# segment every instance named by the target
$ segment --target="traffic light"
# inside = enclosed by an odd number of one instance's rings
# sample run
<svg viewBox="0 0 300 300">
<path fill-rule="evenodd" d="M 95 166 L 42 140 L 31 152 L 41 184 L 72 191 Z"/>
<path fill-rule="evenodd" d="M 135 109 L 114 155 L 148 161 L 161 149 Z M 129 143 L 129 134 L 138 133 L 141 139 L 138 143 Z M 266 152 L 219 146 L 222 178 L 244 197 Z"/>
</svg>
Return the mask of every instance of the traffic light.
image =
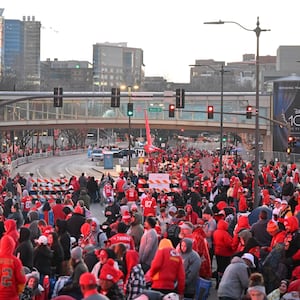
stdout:
<svg viewBox="0 0 300 300">
<path fill-rule="evenodd" d="M 54 92 L 53 103 L 54 107 L 63 107 L 63 88 L 61 87 L 56 87 L 54 88 Z"/>
<path fill-rule="evenodd" d="M 131 102 L 127 104 L 127 115 L 130 117 L 134 116 L 133 115 L 133 102 L 132 104 Z"/>
<path fill-rule="evenodd" d="M 295 145 L 295 137 L 291 136 L 288 137 L 288 143 L 287 152 L 288 156 L 292 151 L 292 150 Z"/>
<path fill-rule="evenodd" d="M 169 107 L 169 116 L 170 118 L 174 118 L 175 116 L 175 105 L 174 104 L 170 104 Z"/>
<path fill-rule="evenodd" d="M 183 89 L 176 89 L 176 108 L 184 108 L 185 104 L 185 90 Z"/>
<path fill-rule="evenodd" d="M 111 107 L 120 107 L 120 88 L 112 88 L 111 91 Z"/>
<path fill-rule="evenodd" d="M 246 117 L 247 119 L 251 119 L 252 117 L 252 106 L 248 105 L 246 109 Z"/>
<path fill-rule="evenodd" d="M 207 118 L 209 119 L 213 119 L 214 117 L 214 106 L 209 105 L 207 108 Z"/>
</svg>

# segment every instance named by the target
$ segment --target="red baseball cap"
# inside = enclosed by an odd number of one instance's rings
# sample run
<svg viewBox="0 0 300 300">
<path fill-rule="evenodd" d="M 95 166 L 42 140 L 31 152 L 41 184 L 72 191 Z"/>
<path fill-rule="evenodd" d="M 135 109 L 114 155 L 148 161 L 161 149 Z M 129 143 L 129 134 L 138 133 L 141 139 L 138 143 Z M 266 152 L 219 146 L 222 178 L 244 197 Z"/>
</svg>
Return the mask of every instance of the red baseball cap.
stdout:
<svg viewBox="0 0 300 300">
<path fill-rule="evenodd" d="M 83 273 L 80 277 L 79 284 L 82 285 L 96 285 L 97 283 L 96 284 L 96 279 L 95 275 L 89 272 L 87 272 Z"/>
</svg>

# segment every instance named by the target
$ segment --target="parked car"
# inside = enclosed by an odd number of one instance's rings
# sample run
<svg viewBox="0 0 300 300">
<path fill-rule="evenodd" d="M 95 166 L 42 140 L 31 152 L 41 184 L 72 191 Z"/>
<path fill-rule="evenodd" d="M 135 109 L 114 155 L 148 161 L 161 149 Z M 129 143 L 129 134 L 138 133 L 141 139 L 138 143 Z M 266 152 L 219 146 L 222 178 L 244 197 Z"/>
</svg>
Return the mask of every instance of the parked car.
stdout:
<svg viewBox="0 0 300 300">
<path fill-rule="evenodd" d="M 118 151 L 113 153 L 113 157 L 116 158 L 122 158 L 126 156 L 128 156 L 129 152 L 129 150 L 127 149 L 123 149 Z M 133 149 L 131 149 L 130 152 L 131 152 L 131 156 L 136 155 L 136 151 Z"/>
<path fill-rule="evenodd" d="M 101 160 L 101 162 L 104 158 L 104 155 L 102 149 L 93 149 L 91 155 L 91 161 L 97 160 Z"/>
</svg>

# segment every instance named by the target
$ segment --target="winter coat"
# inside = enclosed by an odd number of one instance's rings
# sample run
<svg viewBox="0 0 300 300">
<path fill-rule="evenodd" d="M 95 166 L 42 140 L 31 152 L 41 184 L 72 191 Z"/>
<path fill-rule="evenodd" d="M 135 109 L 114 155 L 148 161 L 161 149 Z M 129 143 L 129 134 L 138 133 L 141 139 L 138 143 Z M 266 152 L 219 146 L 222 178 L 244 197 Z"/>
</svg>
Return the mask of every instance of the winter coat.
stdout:
<svg viewBox="0 0 300 300">
<path fill-rule="evenodd" d="M 187 250 L 184 252 L 181 251 L 181 256 L 183 260 L 185 273 L 185 288 L 184 293 L 190 295 L 194 295 L 195 291 L 196 283 L 197 279 L 199 276 L 199 272 L 201 264 L 201 259 L 197 252 L 192 249 L 192 239 L 187 238 L 183 238 L 181 242 L 185 242 Z"/>
<path fill-rule="evenodd" d="M 135 246 L 136 249 L 138 250 L 140 246 L 141 239 L 143 235 L 144 231 L 144 228 L 141 222 L 142 222 L 142 216 L 140 213 L 136 212 L 134 215 L 134 221 L 132 222 L 130 227 L 127 233 L 133 238 Z"/>
<path fill-rule="evenodd" d="M 232 256 L 233 252 L 232 246 L 232 242 L 233 240 L 231 236 L 228 232 L 228 224 L 227 222 L 223 220 L 219 220 L 218 225 L 217 223 L 217 228 L 214 232 L 213 235 L 214 251 L 215 255 L 224 256 L 229 257 L 227 256 Z"/>
<path fill-rule="evenodd" d="M 203 227 L 196 227 L 193 232 L 192 234 L 193 240 L 193 250 L 195 250 L 199 255 L 201 259 L 201 264 L 199 272 L 199 276 L 204 278 L 207 279 L 211 278 L 212 274 L 211 263 L 209 252 L 208 245 L 206 238 L 206 235 L 202 228 Z"/>
<path fill-rule="evenodd" d="M 51 260 L 53 256 L 53 254 L 49 247 L 46 245 L 39 245 L 34 249 L 33 262 L 33 266 L 43 275 L 51 275 Z"/>
<path fill-rule="evenodd" d="M 90 197 L 85 189 L 82 189 L 80 192 L 78 199 L 78 200 L 82 200 L 84 201 L 84 205 L 89 211 L 90 207 L 90 202 L 91 198 Z"/>
<path fill-rule="evenodd" d="M 8 219 L 4 221 L 5 231 L 4 235 L 8 235 L 12 237 L 15 243 L 15 247 L 17 246 L 19 237 L 19 232 L 18 234 L 17 228 L 16 221 L 11 219 Z"/>
<path fill-rule="evenodd" d="M 32 243 L 30 239 L 30 231 L 29 229 L 25 227 L 21 227 L 20 232 L 19 244 L 15 252 L 17 257 L 19 254 L 19 257 L 22 262 L 23 266 L 27 267 L 31 270 L 33 266 L 33 251 L 34 251 Z"/>
<path fill-rule="evenodd" d="M 155 229 L 150 229 L 143 234 L 140 245 L 139 252 L 140 263 L 143 264 L 150 266 L 153 259 L 156 253 L 158 246 L 158 238 Z"/>
<path fill-rule="evenodd" d="M 75 237 L 77 241 L 78 241 L 81 235 L 81 230 L 80 232 L 81 227 L 85 222 L 86 218 L 82 215 L 78 213 L 73 213 L 73 214 L 69 220 L 67 220 L 67 230 L 70 234 L 71 237 Z"/>
<path fill-rule="evenodd" d="M 240 300 L 245 290 L 248 286 L 249 280 L 249 269 L 246 263 L 242 258 L 238 257 L 234 257 L 231 262 L 225 270 L 218 288 L 218 297 L 226 297 L 238 300 Z"/>
<path fill-rule="evenodd" d="M 19 295 L 23 290 L 25 285 L 26 279 L 24 274 L 23 267 L 21 262 L 18 258 L 13 255 L 13 253 L 15 246 L 13 239 L 7 235 L 3 236 L 0 242 L 0 262 L 2 271 L 0 275 L 0 299 L 4 299 L 17 300 L 19 299 Z M 8 282 L 7 278 L 8 274 L 10 276 Z"/>
<path fill-rule="evenodd" d="M 149 271 L 149 274 L 152 280 L 152 289 L 175 290 L 175 282 L 177 282 L 177 286 L 176 290 L 180 295 L 184 295 L 185 281 L 185 275 L 184 270 L 183 261 L 181 257 L 174 248 L 170 247 L 166 247 L 158 250 L 151 264 L 151 267 Z"/>
<path fill-rule="evenodd" d="M 71 246 L 70 235 L 68 231 L 67 230 L 67 221 L 58 219 L 56 223 L 58 230 L 58 232 L 59 240 L 63 250 L 63 253 L 64 261 L 69 261 L 69 260 L 71 256 Z"/>
</svg>

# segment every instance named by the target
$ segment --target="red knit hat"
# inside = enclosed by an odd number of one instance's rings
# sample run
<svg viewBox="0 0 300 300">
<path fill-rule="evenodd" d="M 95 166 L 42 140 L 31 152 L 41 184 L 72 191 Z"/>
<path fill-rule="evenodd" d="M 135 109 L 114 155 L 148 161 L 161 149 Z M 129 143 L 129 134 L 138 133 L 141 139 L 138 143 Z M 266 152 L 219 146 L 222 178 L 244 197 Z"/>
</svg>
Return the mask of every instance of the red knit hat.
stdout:
<svg viewBox="0 0 300 300">
<path fill-rule="evenodd" d="M 103 266 L 101 269 L 99 278 L 103 280 L 109 280 L 115 283 L 121 279 L 123 275 L 123 273 L 119 270 L 114 267 L 114 260 L 110 258 L 107 261 Z"/>
<path fill-rule="evenodd" d="M 83 273 L 80 277 L 79 284 L 82 285 L 96 285 L 97 283 L 96 284 L 96 279 L 95 275 L 89 272 L 87 272 Z"/>
</svg>

